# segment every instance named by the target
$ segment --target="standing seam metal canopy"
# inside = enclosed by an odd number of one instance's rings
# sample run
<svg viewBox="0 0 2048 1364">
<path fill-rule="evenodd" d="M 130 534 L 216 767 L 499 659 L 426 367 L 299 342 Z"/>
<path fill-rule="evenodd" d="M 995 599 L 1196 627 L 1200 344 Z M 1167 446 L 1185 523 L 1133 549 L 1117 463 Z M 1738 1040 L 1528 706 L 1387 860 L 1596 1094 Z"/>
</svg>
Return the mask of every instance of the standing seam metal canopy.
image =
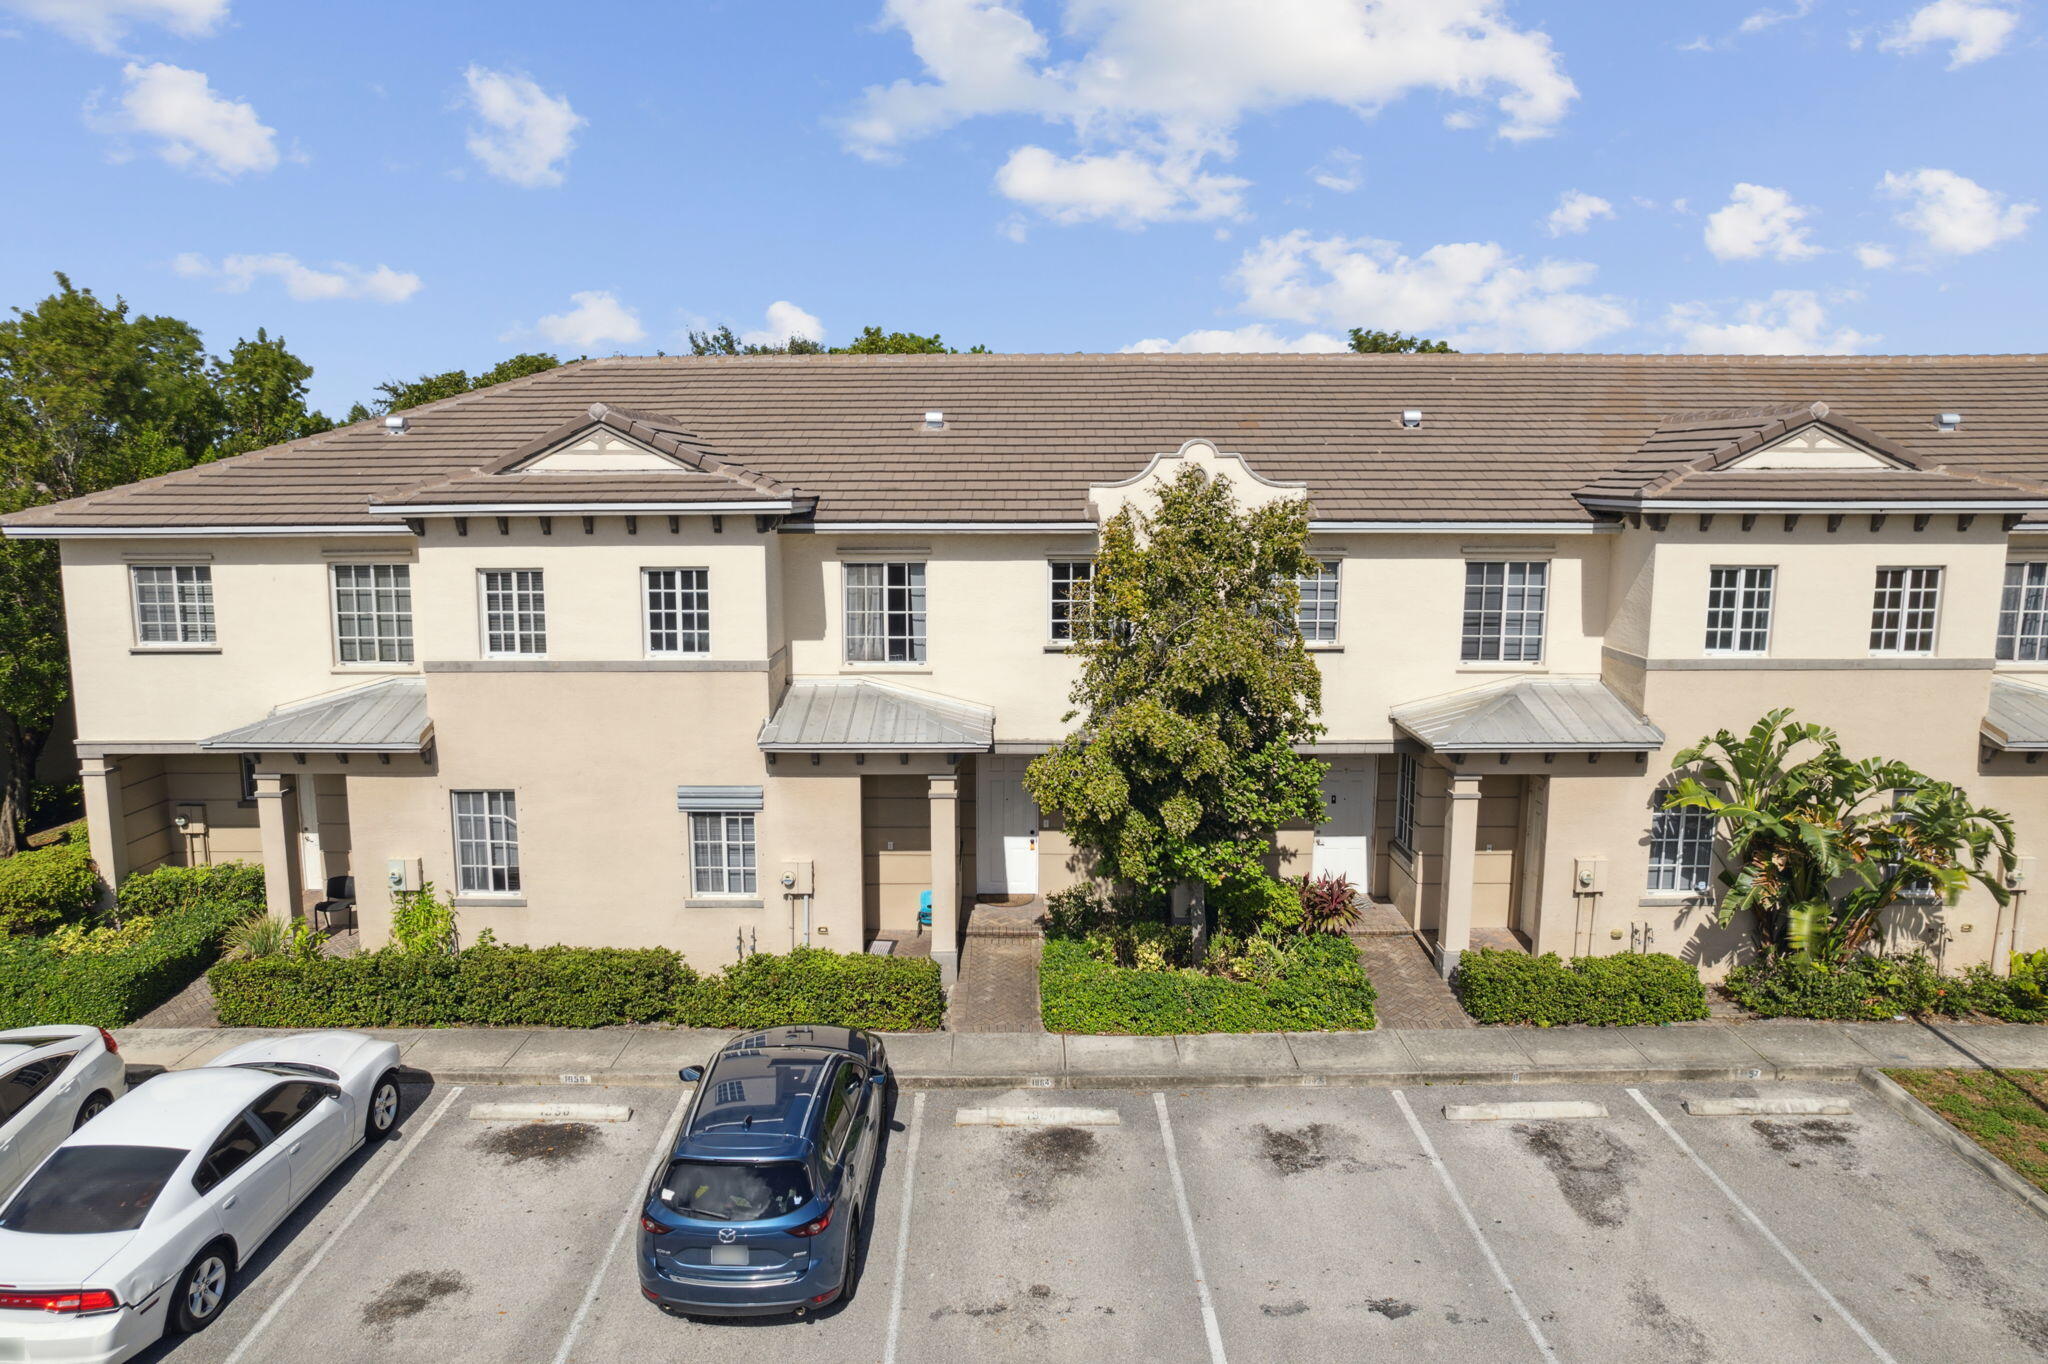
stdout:
<svg viewBox="0 0 2048 1364">
<path fill-rule="evenodd" d="M 994 710 L 953 698 L 866 679 L 794 681 L 772 718 L 764 724 L 757 742 L 764 751 L 864 750 L 987 751 L 993 743 Z"/>
<path fill-rule="evenodd" d="M 2048 690 L 2009 678 L 1994 677 L 1982 732 L 1988 743 L 2007 751 L 2048 751 Z"/>
<path fill-rule="evenodd" d="M 1391 713 L 1394 723 L 1437 752 L 1509 751 L 1650 751 L 1663 746 L 1665 735 L 1595 678 L 1515 678 L 1497 684 L 1395 708 Z"/>
<path fill-rule="evenodd" d="M 259 753 L 266 750 L 416 752 L 423 748 L 432 734 L 424 678 L 401 677 L 382 680 L 332 695 L 277 708 L 266 718 L 200 741 L 205 749 Z"/>
</svg>

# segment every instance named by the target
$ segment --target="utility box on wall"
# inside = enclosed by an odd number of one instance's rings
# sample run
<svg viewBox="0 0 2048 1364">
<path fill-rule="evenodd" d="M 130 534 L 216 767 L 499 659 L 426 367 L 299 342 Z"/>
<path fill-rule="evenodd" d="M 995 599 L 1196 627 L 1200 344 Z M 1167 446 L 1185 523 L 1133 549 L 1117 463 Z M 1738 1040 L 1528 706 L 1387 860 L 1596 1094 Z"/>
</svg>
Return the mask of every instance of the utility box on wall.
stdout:
<svg viewBox="0 0 2048 1364">
<path fill-rule="evenodd" d="M 422 885 L 421 861 L 416 858 L 395 858 L 387 861 L 388 888 L 393 892 L 418 891 Z"/>
<path fill-rule="evenodd" d="M 796 896 L 808 896 L 814 894 L 814 862 L 810 859 L 792 859 L 783 861 L 780 882 L 785 894 Z"/>
</svg>

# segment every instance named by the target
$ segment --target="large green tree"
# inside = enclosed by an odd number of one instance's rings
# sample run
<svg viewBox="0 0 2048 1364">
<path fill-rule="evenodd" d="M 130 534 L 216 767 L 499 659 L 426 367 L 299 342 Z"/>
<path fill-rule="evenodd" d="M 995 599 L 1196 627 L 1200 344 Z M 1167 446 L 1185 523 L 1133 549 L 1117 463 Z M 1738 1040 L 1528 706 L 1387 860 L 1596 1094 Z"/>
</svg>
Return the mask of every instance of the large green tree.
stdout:
<svg viewBox="0 0 2048 1364">
<path fill-rule="evenodd" d="M 290 352 L 283 337 L 272 338 L 261 327 L 254 338 L 239 340 L 225 359 L 213 362 L 213 385 L 222 413 L 225 430 L 212 449 L 212 458 L 223 458 L 331 430 L 334 422 L 306 405 L 306 382 L 313 373 L 311 366 Z"/>
<path fill-rule="evenodd" d="M 411 380 L 391 380 L 377 386 L 378 397 L 369 404 L 358 403 L 352 406 L 345 420 L 352 422 L 409 409 L 557 367 L 562 362 L 555 355 L 546 353 L 519 353 L 473 376 L 461 369 L 421 375 Z"/>
<path fill-rule="evenodd" d="M 1371 330 L 1354 327 L 1349 330 L 1350 351 L 1357 353 L 1456 353 L 1448 343 L 1391 331 Z"/>
<path fill-rule="evenodd" d="M 1848 757 L 1833 729 L 1792 719 L 1790 709 L 1776 709 L 1761 717 L 1744 735 L 1721 730 L 1674 757 L 1676 783 L 1666 795 L 1666 809 L 1704 811 L 1713 816 L 1722 845 L 1719 916 L 1723 926 L 1748 911 L 1760 950 L 1829 962 L 1842 962 L 1872 943 L 1884 910 L 1910 897 L 1950 904 L 1972 883 L 1983 886 L 2002 905 L 2010 897 L 2004 879 L 2014 866 L 2014 831 L 2007 814 L 1975 804 L 1963 789 L 1893 760 Z"/>
<path fill-rule="evenodd" d="M 1229 484 L 1190 465 L 1159 489 L 1157 505 L 1147 512 L 1127 507 L 1105 525 L 1093 578 L 1072 645 L 1082 668 L 1072 694 L 1079 726 L 1027 769 L 1026 785 L 1041 808 L 1058 813 L 1072 842 L 1093 855 L 1098 873 L 1145 892 L 1165 892 L 1186 881 L 1215 886 L 1260 879 L 1274 832 L 1285 822 L 1321 820 L 1324 764 L 1296 751 L 1320 734 L 1320 674 L 1297 632 L 1298 580 L 1318 570 L 1307 550 L 1306 500 L 1288 497 L 1251 510 L 1238 506 Z"/>
</svg>

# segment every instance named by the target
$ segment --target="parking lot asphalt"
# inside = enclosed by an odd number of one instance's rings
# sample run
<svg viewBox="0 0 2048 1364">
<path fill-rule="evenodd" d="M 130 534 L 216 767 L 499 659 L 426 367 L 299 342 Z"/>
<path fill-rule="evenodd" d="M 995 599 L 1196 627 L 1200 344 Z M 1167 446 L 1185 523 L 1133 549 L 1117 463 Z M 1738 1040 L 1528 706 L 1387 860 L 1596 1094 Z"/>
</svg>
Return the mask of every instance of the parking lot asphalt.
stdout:
<svg viewBox="0 0 2048 1364">
<path fill-rule="evenodd" d="M 1827 1083 L 1544 1086 L 1535 1099 L 1598 1103 L 1606 1117 L 1451 1122 L 1444 1103 L 1530 1102 L 1525 1087 L 902 1092 L 897 1097 L 856 1297 L 809 1319 L 712 1323 L 666 1318 L 638 1296 L 630 1218 L 685 1092 L 677 1088 L 412 1088 L 399 1137 L 350 1161 L 265 1249 L 212 1330 L 143 1356 L 185 1364 L 279 1361 L 600 1361 L 701 1356 L 740 1361 L 811 1357 L 932 1364 L 984 1359 L 1291 1360 L 1388 1354 L 1458 1360 L 2013 1360 L 2048 1357 L 2048 1222 L 1859 1087 Z M 1844 1099 L 1849 1116 L 1705 1118 L 1686 1114 L 1684 1099 L 1759 1096 Z M 628 1105 L 628 1122 L 540 1125 L 472 1119 L 473 1104 L 525 1101 Z M 1048 1109 L 1033 1126 L 956 1126 L 964 1108 Z"/>
</svg>

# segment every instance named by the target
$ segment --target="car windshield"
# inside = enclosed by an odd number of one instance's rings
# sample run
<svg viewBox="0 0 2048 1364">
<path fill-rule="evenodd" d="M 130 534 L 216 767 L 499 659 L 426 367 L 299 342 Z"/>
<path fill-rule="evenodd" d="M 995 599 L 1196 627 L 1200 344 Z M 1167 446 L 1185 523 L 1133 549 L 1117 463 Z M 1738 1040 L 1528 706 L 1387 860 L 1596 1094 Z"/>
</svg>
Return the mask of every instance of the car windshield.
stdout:
<svg viewBox="0 0 2048 1364">
<path fill-rule="evenodd" d="M 658 1192 L 663 1206 L 683 1216 L 735 1222 L 767 1220 L 792 1213 L 810 1200 L 810 1182 L 804 1165 L 794 1162 L 763 1163 L 691 1160 L 673 1160 Z"/>
<path fill-rule="evenodd" d="M 0 1209 L 0 1229 L 27 1233 L 66 1235 L 133 1231 L 140 1226 L 173 1173 L 189 1153 L 179 1149 L 144 1146 L 85 1145 L 59 1148 Z"/>
</svg>

